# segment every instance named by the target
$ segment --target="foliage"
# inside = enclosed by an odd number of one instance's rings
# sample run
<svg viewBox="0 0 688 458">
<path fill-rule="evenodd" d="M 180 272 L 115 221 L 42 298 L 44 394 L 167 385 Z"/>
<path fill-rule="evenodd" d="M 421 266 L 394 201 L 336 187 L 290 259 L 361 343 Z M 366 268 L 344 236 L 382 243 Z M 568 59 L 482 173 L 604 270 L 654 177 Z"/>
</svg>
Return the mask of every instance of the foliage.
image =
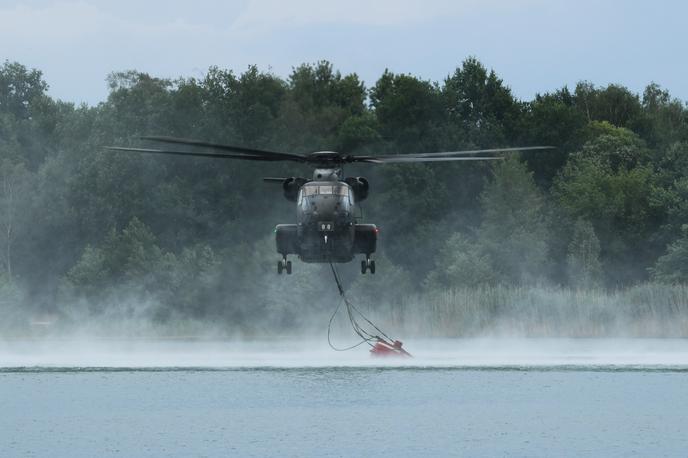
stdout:
<svg viewBox="0 0 688 458">
<path fill-rule="evenodd" d="M 536 282 L 545 277 L 547 261 L 548 237 L 543 208 L 544 204 L 543 197 L 535 185 L 532 173 L 527 170 L 524 164 L 513 158 L 494 167 L 494 176 L 479 198 L 483 209 L 483 219 L 479 231 L 479 239 L 493 262 L 493 268 L 501 281 L 518 284 Z"/>
<path fill-rule="evenodd" d="M 468 237 L 460 233 L 456 233 L 448 239 L 436 258 L 436 268 L 429 273 L 426 282 L 427 288 L 431 290 L 453 287 L 464 287 L 485 284 L 493 284 L 497 282 L 497 278 L 493 261 L 482 245 L 476 239 Z"/>
<path fill-rule="evenodd" d="M 34 113 L 34 105 L 39 103 L 41 99 L 45 97 L 45 92 L 48 87 L 47 83 L 43 80 L 41 71 L 34 69 L 29 70 L 24 66 L 18 63 L 5 61 L 0 70 L 0 111 L 6 113 L 12 114 L 16 119 L 30 119 Z"/>
<path fill-rule="evenodd" d="M 595 234 L 594 229 L 591 223 L 580 218 L 575 225 L 572 238 L 568 248 L 567 263 L 567 267 L 570 285 L 580 288 L 592 288 L 601 286 L 602 272 L 602 267 L 599 259 L 600 253 L 600 245 L 599 240 Z"/>
<path fill-rule="evenodd" d="M 667 253 L 658 259 L 653 268 L 649 269 L 654 279 L 666 283 L 688 283 L 688 225 L 684 225 L 683 228 L 684 235 L 670 244 L 667 248 Z"/>
<path fill-rule="evenodd" d="M 291 164 L 196 160 L 104 152 L 103 145 L 137 145 L 138 135 L 186 136 L 253 147 L 300 152 L 327 150 L 396 154 L 514 145 L 553 145 L 556 151 L 526 153 L 496 164 L 462 162 L 347 167 L 347 175 L 369 177 L 372 194 L 364 204 L 366 218 L 381 226 L 377 277 L 354 278 L 354 269 L 342 267 L 343 276 L 358 298 L 372 307 L 379 302 L 401 303 L 410 295 L 465 288 L 521 287 L 556 283 L 573 288 L 633 286 L 651 278 L 668 283 L 686 283 L 686 235 L 682 228 L 688 220 L 688 119 L 686 105 L 652 82 L 640 96 L 619 85 L 597 87 L 588 82 L 542 94 L 529 101 L 517 100 L 497 73 L 470 57 L 440 83 L 386 70 L 368 89 L 356 74 L 343 74 L 327 61 L 296 66 L 286 79 L 253 66 L 240 73 L 212 66 L 202 78 L 162 79 L 136 70 L 111 74 L 109 98 L 96 106 L 77 106 L 51 98 L 41 72 L 10 61 L 0 66 L 0 192 L 3 295 L 32 304 L 30 311 L 64 311 L 80 300 L 89 304 L 89 313 L 101 314 L 114 304 L 136 296 L 158 322 L 180 317 L 209 318 L 247 332 L 261 332 L 261 326 L 306 326 L 307 315 L 318 316 L 336 299 L 323 266 L 298 264 L 292 277 L 274 279 L 273 224 L 293 221 L 293 207 L 281 199 L 279 189 L 260 183 L 263 176 L 309 176 L 310 170 Z"/>
<path fill-rule="evenodd" d="M 491 147 L 504 143 L 516 135 L 515 128 L 519 113 L 519 107 L 510 90 L 496 74 L 494 70 L 488 71 L 476 58 L 472 57 L 464 61 L 461 68 L 457 68 L 453 75 L 447 78 L 442 89 L 442 96 L 449 115 L 450 123 L 459 129 L 460 134 L 463 139 L 469 139 L 470 143 L 483 147 Z"/>
<path fill-rule="evenodd" d="M 659 255 L 660 248 L 651 235 L 657 233 L 666 217 L 666 209 L 656 205 L 652 195 L 656 193 L 658 175 L 650 162 L 649 155 L 640 138 L 625 129 L 613 127 L 607 124 L 592 124 L 589 130 L 606 131 L 584 145 L 581 151 L 573 154 L 555 183 L 554 196 L 563 209 L 574 219 L 582 218 L 592 223 L 601 244 L 601 254 L 605 271 L 612 283 L 622 283 L 645 278 L 645 272 L 641 266 L 646 266 Z"/>
</svg>

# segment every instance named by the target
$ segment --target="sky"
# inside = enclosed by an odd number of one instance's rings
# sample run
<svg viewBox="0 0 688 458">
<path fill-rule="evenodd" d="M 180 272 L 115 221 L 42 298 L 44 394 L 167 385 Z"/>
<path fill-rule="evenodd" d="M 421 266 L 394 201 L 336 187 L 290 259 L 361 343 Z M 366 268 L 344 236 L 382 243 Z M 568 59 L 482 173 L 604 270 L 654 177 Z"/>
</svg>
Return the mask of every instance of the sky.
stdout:
<svg viewBox="0 0 688 458">
<path fill-rule="evenodd" d="M 585 80 L 600 86 L 618 82 L 641 94 L 647 83 L 656 82 L 683 101 L 688 99 L 688 38 L 684 30 L 688 14 L 688 2 L 663 0 L 648 1 L 622 0 L 298 0 L 178 0 L 156 1 L 130 0 L 0 0 L 0 61 L 16 61 L 43 72 L 52 96 L 68 101 L 93 105 L 107 98 L 106 76 L 112 71 L 139 70 L 160 77 L 202 77 L 211 65 L 242 72 L 251 64 L 286 78 L 297 64 L 329 60 L 343 73 L 356 73 L 371 87 L 386 68 L 397 73 L 409 73 L 424 79 L 441 82 L 469 56 L 474 56 L 494 70 L 521 100 Z"/>
</svg>

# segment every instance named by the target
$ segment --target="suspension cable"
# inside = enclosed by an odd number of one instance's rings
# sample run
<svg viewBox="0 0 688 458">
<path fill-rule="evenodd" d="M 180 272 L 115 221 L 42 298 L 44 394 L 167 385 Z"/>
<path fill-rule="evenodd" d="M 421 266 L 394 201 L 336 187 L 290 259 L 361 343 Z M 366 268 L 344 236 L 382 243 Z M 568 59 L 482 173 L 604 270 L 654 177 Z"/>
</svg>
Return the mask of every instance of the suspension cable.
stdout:
<svg viewBox="0 0 688 458">
<path fill-rule="evenodd" d="M 365 343 L 372 347 L 375 346 L 370 342 L 377 342 L 386 340 L 393 343 L 393 339 L 390 337 L 371 321 L 353 304 L 349 301 L 346 295 L 337 271 L 331 259 L 328 260 L 340 295 L 342 300 L 338 304 L 330 318 L 328 324 L 328 343 L 331 348 L 337 351 L 346 351 L 357 347 Z M 361 339 L 361 341 L 351 346 L 343 348 L 339 348 L 334 346 L 331 341 L 331 329 L 333 321 L 341 306 L 342 302 L 346 305 L 346 309 L 348 317 L 354 331 Z M 359 324 L 356 317 L 358 315 L 376 330 L 380 335 L 373 334 Z M 380 336 L 381 334 L 385 339 Z"/>
</svg>

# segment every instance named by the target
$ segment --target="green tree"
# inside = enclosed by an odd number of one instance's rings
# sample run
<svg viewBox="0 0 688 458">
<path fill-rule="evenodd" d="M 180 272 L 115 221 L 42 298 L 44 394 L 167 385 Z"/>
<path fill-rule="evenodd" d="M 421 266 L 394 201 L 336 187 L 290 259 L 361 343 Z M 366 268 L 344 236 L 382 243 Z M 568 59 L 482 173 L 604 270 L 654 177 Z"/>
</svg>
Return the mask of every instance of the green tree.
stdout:
<svg viewBox="0 0 688 458">
<path fill-rule="evenodd" d="M 468 143 L 484 147 L 493 147 L 511 140 L 515 137 L 516 122 L 520 112 L 519 107 L 510 90 L 496 74 L 493 69 L 489 71 L 476 58 L 470 57 L 463 62 L 461 68 L 457 68 L 453 74 L 445 80 L 442 90 L 442 96 L 451 124 L 458 129 L 458 139 L 462 139 L 464 144 Z"/>
<path fill-rule="evenodd" d="M 410 75 L 385 72 L 368 92 L 356 74 L 342 74 L 328 61 L 296 66 L 287 80 L 253 66 L 240 73 L 213 67 L 201 78 L 165 79 L 135 71 L 112 74 L 109 98 L 95 107 L 77 106 L 50 98 L 40 72 L 9 61 L 0 67 L 0 174 L 14 191 L 0 190 L 0 230 L 11 224 L 10 238 L 0 233 L 2 276 L 36 310 L 71 309 L 73 297 L 91 298 L 95 308 L 133 296 L 156 306 L 155 318 L 171 320 L 181 316 L 209 319 L 248 332 L 264 332 L 271 327 L 298 327 L 320 317 L 337 298 L 324 266 L 299 264 L 293 276 L 274 279 L 274 222 L 294 222 L 293 205 L 281 199 L 281 189 L 260 183 L 263 176 L 308 176 L 311 170 L 289 163 L 219 161 L 104 152 L 103 145 L 142 145 L 136 136 L 150 134 L 184 136 L 252 147 L 299 152 L 330 149 L 346 152 L 399 154 L 486 146 L 547 144 L 558 150 L 525 154 L 491 168 L 492 163 L 451 163 L 347 166 L 346 175 L 369 177 L 372 188 L 364 213 L 381 228 L 378 276 L 361 278 L 350 265 L 341 269 L 347 285 L 369 297 L 393 301 L 425 283 L 439 287 L 488 283 L 527 284 L 545 279 L 578 285 L 596 277 L 596 237 L 606 285 L 615 287 L 645 280 L 651 267 L 652 278 L 681 282 L 683 227 L 688 219 L 688 118 L 685 104 L 654 83 L 640 97 L 619 84 L 599 87 L 583 82 L 572 91 L 565 88 L 524 101 L 517 100 L 497 73 L 471 57 L 439 84 Z M 374 285 L 404 284 L 379 296 Z M 61 278 L 66 296 L 56 297 Z"/>
<path fill-rule="evenodd" d="M 271 73 L 262 72 L 255 66 L 251 66 L 237 78 L 232 71 L 211 67 L 199 86 L 201 103 L 206 117 L 195 122 L 201 126 L 200 135 L 213 140 L 254 147 L 268 147 L 278 126 L 276 123 L 287 91 L 286 83 Z M 194 88 L 193 82 L 179 87 L 179 89 Z"/>
<path fill-rule="evenodd" d="M 666 147 L 676 142 L 688 141 L 688 123 L 684 102 L 670 96 L 669 92 L 655 83 L 651 83 L 644 89 L 642 100 L 643 114 L 635 130 L 652 146 L 658 148 Z"/>
<path fill-rule="evenodd" d="M 169 272 L 167 264 L 174 264 L 174 256 L 163 252 L 157 245 L 155 237 L 148 227 L 137 218 L 133 218 L 121 232 L 112 229 L 99 247 L 87 246 L 78 262 L 66 275 L 70 285 L 89 295 L 98 295 L 114 286 L 130 286 L 134 284 L 141 285 L 144 291 L 154 291 L 156 281 Z"/>
<path fill-rule="evenodd" d="M 428 81 L 424 81 L 410 75 L 398 74 L 386 70 L 370 91 L 370 101 L 380 127 L 380 133 L 388 142 L 387 149 L 394 153 L 419 152 L 435 151 L 439 148 L 438 136 L 444 121 L 441 94 L 438 86 Z"/>
<path fill-rule="evenodd" d="M 584 128 L 588 124 L 585 115 L 576 107 L 575 98 L 565 86 L 560 90 L 542 95 L 538 94 L 532 102 L 526 104 L 518 128 L 518 144 L 527 145 L 540 145 L 557 147 L 554 151 L 523 153 L 524 158 L 538 183 L 548 188 L 565 164 L 571 152 L 580 150 L 584 141 Z"/>
<path fill-rule="evenodd" d="M 312 65 L 306 64 L 296 67 L 288 79 L 288 91 L 280 111 L 278 132 L 282 147 L 292 150 L 310 152 L 315 150 L 336 149 L 342 146 L 337 143 L 340 129 L 349 118 L 362 116 L 365 112 L 366 89 L 356 74 L 342 75 L 339 71 L 335 71 L 331 63 L 324 61 Z"/>
<path fill-rule="evenodd" d="M 567 268 L 570 285 L 580 288 L 588 288 L 601 286 L 602 274 L 602 268 L 599 257 L 600 255 L 600 243 L 590 222 L 580 219 L 576 223 L 573 232 L 573 236 L 568 246 L 567 263 Z"/>
<path fill-rule="evenodd" d="M 2 266 L 7 276 L 11 280 L 15 274 L 13 267 L 14 253 L 14 247 L 17 240 L 27 228 L 30 220 L 29 214 L 30 208 L 30 193 L 32 178 L 31 174 L 20 164 L 14 164 L 7 160 L 3 160 L 0 164 L 0 239 Z"/>
<path fill-rule="evenodd" d="M 430 290 L 445 288 L 474 287 L 486 284 L 496 284 L 498 279 L 493 260 L 479 240 L 474 237 L 469 237 L 460 233 L 454 233 L 446 242 L 435 258 L 436 266 L 428 275 L 424 283 L 425 287 Z"/>
<path fill-rule="evenodd" d="M 579 82 L 574 93 L 576 104 L 585 115 L 589 121 L 607 121 L 617 127 L 633 128 L 638 126 L 642 113 L 640 98 L 623 86 L 611 84 L 604 88 L 596 88 L 591 82 Z"/>
<path fill-rule="evenodd" d="M 616 127 L 605 121 L 599 122 L 593 121 L 586 126 L 584 134 L 590 139 L 573 157 L 574 161 L 580 159 L 591 159 L 610 169 L 615 172 L 621 169 L 631 169 L 640 165 L 646 165 L 651 162 L 652 157 L 644 141 L 636 134 L 629 129 Z"/>
<path fill-rule="evenodd" d="M 483 214 L 479 232 L 479 240 L 485 251 L 489 255 L 497 274 L 502 281 L 519 284 L 536 282 L 546 277 L 547 267 L 548 234 L 544 212 L 544 200 L 534 181 L 532 172 L 529 172 L 524 164 L 515 158 L 511 158 L 494 166 L 493 179 L 486 186 L 480 197 Z"/>
<path fill-rule="evenodd" d="M 168 120 L 171 102 L 170 91 L 173 85 L 171 80 L 153 77 L 149 74 L 133 71 L 111 73 L 108 77 L 108 82 L 110 89 L 108 103 L 102 106 L 101 122 L 103 122 L 102 129 L 109 134 L 111 141 L 116 140 L 120 143 L 128 142 L 135 137 L 154 133 L 165 134 L 169 133 Z"/>
<path fill-rule="evenodd" d="M 34 69 L 29 70 L 25 66 L 15 62 L 5 61 L 0 68 L 0 111 L 11 114 L 18 119 L 30 119 L 34 114 L 33 105 L 40 102 L 44 97 L 48 87 L 47 83 L 43 79 L 41 71 Z"/>
<path fill-rule="evenodd" d="M 667 248 L 667 252 L 659 258 L 653 267 L 649 269 L 653 279 L 665 283 L 682 283 L 684 284 L 688 282 L 688 225 L 683 225 L 683 236 L 671 243 Z"/>
<path fill-rule="evenodd" d="M 648 161 L 647 151 L 638 137 L 624 129 L 615 128 L 599 123 L 600 128 L 612 129 L 613 134 L 603 134 L 586 144 L 581 152 L 574 154 L 555 184 L 554 194 L 557 201 L 573 220 L 580 218 L 592 222 L 601 243 L 601 259 L 609 282 L 616 284 L 642 279 L 645 275 L 645 269 L 659 250 L 651 236 L 661 226 L 664 219 L 664 212 L 654 204 L 652 197 L 657 177 Z"/>
</svg>

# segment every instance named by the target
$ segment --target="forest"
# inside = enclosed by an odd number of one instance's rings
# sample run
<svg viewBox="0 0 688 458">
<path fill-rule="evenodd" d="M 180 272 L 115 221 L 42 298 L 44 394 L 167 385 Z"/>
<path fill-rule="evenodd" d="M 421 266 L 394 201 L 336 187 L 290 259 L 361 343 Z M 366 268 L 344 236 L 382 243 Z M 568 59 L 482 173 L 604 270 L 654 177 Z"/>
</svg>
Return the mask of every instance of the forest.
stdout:
<svg viewBox="0 0 688 458">
<path fill-rule="evenodd" d="M 468 58 L 440 83 L 407 74 L 386 71 L 369 88 L 355 73 L 343 74 L 327 61 L 296 66 L 286 79 L 253 66 L 239 73 L 212 66 L 202 78 L 161 79 L 135 70 L 109 74 L 109 98 L 93 107 L 52 99 L 41 71 L 7 60 L 0 67 L 0 313 L 0 335 L 48 333 L 94 325 L 93 332 L 191 334 L 210 329 L 221 335 L 259 336 L 277 333 L 298 334 L 325 324 L 338 299 L 328 266 L 295 263 L 293 276 L 277 276 L 274 225 L 293 222 L 296 210 L 276 185 L 262 182 L 263 176 L 310 176 L 312 170 L 300 165 L 141 155 L 103 150 L 104 146 L 141 146 L 141 135 L 164 135 L 297 153 L 326 150 L 396 154 L 539 145 L 554 146 L 553 150 L 507 155 L 504 161 L 413 164 L 362 164 L 345 168 L 345 176 L 365 176 L 372 183 L 369 198 L 362 204 L 365 220 L 380 227 L 376 274 L 361 276 L 356 263 L 339 266 L 348 291 L 368 311 L 390 325 L 423 335 L 472 335 L 503 330 L 531 335 L 688 335 L 688 106 L 651 81 L 640 95 L 617 83 L 602 87 L 586 81 L 526 100 L 515 98 L 506 82 L 475 58 Z"/>
</svg>

